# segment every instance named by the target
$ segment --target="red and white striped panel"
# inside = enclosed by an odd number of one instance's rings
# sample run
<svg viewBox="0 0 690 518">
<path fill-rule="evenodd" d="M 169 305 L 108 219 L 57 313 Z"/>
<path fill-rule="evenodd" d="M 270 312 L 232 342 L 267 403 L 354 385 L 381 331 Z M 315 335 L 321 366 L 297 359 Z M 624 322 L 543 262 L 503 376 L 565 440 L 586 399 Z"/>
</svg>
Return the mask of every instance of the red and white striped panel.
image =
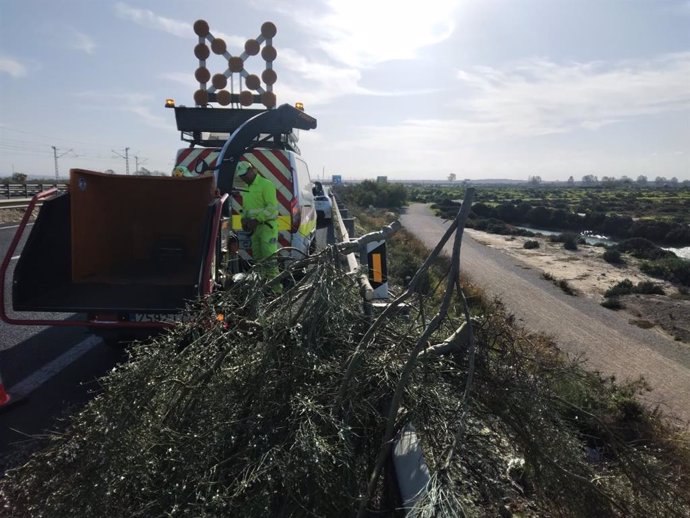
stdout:
<svg viewBox="0 0 690 518">
<path fill-rule="evenodd" d="M 286 153 L 280 150 L 263 150 L 255 149 L 242 156 L 241 160 L 245 160 L 253 164 L 263 177 L 271 181 L 276 187 L 279 206 L 279 244 L 283 247 L 291 245 L 292 235 L 290 231 L 291 221 L 290 205 L 293 198 L 293 190 L 292 169 Z M 204 159 L 210 168 L 215 168 L 220 149 L 216 148 L 186 148 L 178 151 L 175 166 L 181 165 L 187 167 L 190 171 L 194 172 L 197 165 Z M 241 193 L 232 197 L 231 205 L 233 214 L 239 214 L 241 209 Z M 235 177 L 235 185 L 238 189 L 247 188 L 240 178 Z"/>
<path fill-rule="evenodd" d="M 216 148 L 186 148 L 178 151 L 175 166 L 185 166 L 189 171 L 194 172 L 197 165 L 204 159 L 210 168 L 215 168 L 217 158 L 219 154 L 220 150 Z"/>
<path fill-rule="evenodd" d="M 276 187 L 279 210 L 278 222 L 279 228 L 279 245 L 283 247 L 291 245 L 292 235 L 290 231 L 291 222 L 290 205 L 294 196 L 293 191 L 292 169 L 288 158 L 285 152 L 280 150 L 265 150 L 255 149 L 243 155 L 242 160 L 246 160 L 256 167 L 261 175 L 272 182 Z M 239 213 L 241 205 L 237 197 L 233 197 L 232 208 L 234 213 Z M 245 187 L 241 179 L 235 178 L 235 185 L 239 188 Z"/>
</svg>

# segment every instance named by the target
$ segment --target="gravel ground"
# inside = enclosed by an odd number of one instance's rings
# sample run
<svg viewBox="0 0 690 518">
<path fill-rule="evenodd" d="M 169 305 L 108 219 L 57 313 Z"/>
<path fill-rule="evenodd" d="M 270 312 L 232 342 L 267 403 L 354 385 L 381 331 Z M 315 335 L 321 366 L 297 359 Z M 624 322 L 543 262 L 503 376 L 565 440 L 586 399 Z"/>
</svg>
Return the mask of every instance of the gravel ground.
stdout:
<svg viewBox="0 0 690 518">
<path fill-rule="evenodd" d="M 19 223 L 25 211 L 22 209 L 4 209 L 0 208 L 0 225 L 5 224 Z"/>
</svg>

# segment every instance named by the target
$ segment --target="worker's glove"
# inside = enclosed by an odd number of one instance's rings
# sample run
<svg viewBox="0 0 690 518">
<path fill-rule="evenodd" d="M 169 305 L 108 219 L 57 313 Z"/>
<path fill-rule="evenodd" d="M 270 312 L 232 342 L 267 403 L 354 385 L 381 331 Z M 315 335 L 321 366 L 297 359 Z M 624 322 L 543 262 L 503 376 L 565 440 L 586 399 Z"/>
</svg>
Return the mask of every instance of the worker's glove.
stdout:
<svg viewBox="0 0 690 518">
<path fill-rule="evenodd" d="M 244 220 L 243 221 L 243 229 L 248 232 L 254 232 L 258 226 L 259 224 L 258 220 L 254 219 L 246 219 Z"/>
</svg>

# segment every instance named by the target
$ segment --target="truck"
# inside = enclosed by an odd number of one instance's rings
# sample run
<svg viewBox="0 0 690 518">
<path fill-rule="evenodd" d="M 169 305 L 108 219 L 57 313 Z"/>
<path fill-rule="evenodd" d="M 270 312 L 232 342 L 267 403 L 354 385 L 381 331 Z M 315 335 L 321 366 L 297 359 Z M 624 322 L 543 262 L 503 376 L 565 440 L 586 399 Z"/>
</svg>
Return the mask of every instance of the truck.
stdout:
<svg viewBox="0 0 690 518">
<path fill-rule="evenodd" d="M 84 326 L 109 341 L 123 336 L 134 337 L 170 326 L 187 303 L 226 285 L 232 275 L 250 266 L 251 254 L 240 226 L 241 186 L 234 175 L 237 163 L 245 159 L 261 166 L 262 170 L 279 171 L 281 178 L 273 178 L 283 199 L 280 220 L 281 244 L 306 254 L 312 246 L 312 227 L 316 227 L 311 180 L 294 140 L 295 130 L 314 130 L 318 121 L 292 105 L 285 104 L 273 109 L 257 110 L 236 108 L 174 107 L 177 125 L 183 136 L 192 136 L 187 156 L 200 152 L 192 169 L 200 174 L 190 177 L 125 176 L 72 168 L 67 192 L 45 191 L 35 196 L 20 223 L 0 269 L 0 318 L 11 324 L 27 325 Z M 11 287 L 12 310 L 31 314 L 13 317 L 6 307 L 4 294 L 10 261 L 26 231 L 30 214 L 40 202 L 40 210 L 14 269 Z M 36 317 L 37 312 L 78 315 L 74 318 Z M 219 141 L 201 135 L 229 134 L 229 138 Z M 201 156 L 204 151 L 214 158 L 208 162 Z M 177 154 L 177 163 L 183 161 L 181 152 Z"/>
</svg>

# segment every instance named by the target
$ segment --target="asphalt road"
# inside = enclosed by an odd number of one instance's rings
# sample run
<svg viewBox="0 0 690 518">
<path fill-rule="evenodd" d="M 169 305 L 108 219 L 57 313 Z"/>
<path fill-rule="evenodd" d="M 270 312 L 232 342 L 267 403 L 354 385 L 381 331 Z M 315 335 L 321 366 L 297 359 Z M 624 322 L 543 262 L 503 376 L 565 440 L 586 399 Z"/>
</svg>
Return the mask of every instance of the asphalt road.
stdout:
<svg viewBox="0 0 690 518">
<path fill-rule="evenodd" d="M 88 401 L 98 389 L 97 380 L 125 357 L 124 351 L 110 348 L 81 328 L 69 328 L 10 325 L 0 321 L 0 372 L 5 387 L 13 397 L 12 404 L 0 409 L 0 474 L 7 467 L 6 460 L 12 458 L 11 453 L 20 450 L 32 437 L 61 426 L 57 419 Z M 0 230 L 0 259 L 4 258 L 16 230 L 16 225 L 1 225 Z M 11 262 L 6 282 L 5 305 L 9 308 L 12 271 L 16 262 L 16 258 Z M 33 317 L 64 319 L 75 317 L 70 315 L 40 314 Z M 13 254 L 15 258 L 21 253 L 21 247 Z M 17 318 L 23 315 L 11 314 Z"/>
<path fill-rule="evenodd" d="M 615 376 L 620 380 L 644 377 L 654 390 L 644 398 L 652 406 L 660 405 L 663 410 L 685 421 L 690 421 L 690 347 L 669 340 L 650 330 L 641 329 L 629 323 L 623 314 L 605 309 L 591 299 L 570 296 L 540 276 L 541 272 L 514 258 L 481 244 L 465 234 L 462 241 L 461 256 L 461 271 L 493 297 L 498 297 L 525 328 L 552 336 L 560 348 L 571 356 L 584 358 L 586 368 Z M 431 249 L 437 244 L 450 223 L 437 218 L 426 205 L 412 204 L 401 218 L 401 223 Z M 445 251 L 450 254 L 450 244 Z"/>
</svg>

